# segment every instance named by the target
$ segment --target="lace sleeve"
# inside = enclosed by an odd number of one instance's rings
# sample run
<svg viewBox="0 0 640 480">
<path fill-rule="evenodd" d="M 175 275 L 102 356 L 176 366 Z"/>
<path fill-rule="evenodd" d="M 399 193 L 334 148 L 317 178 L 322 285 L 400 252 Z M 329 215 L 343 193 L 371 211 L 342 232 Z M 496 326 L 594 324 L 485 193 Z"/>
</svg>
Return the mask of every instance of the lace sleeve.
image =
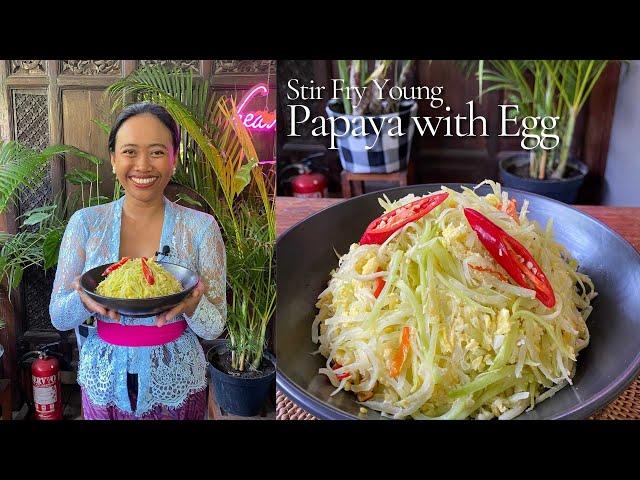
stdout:
<svg viewBox="0 0 640 480">
<path fill-rule="evenodd" d="M 59 330 L 70 330 L 83 323 L 90 315 L 83 305 L 79 295 L 72 285 L 75 278 L 83 273 L 86 255 L 85 248 L 88 237 L 88 232 L 83 222 L 80 211 L 73 214 L 69 221 L 62 239 L 57 267 L 49 309 L 52 325 Z"/>
<path fill-rule="evenodd" d="M 227 310 L 226 295 L 226 253 L 218 223 L 214 220 L 205 228 L 198 247 L 198 269 L 200 275 L 208 287 L 208 291 L 203 295 L 192 317 L 185 316 L 188 323 L 194 333 L 204 339 L 209 340 L 217 338 L 222 332 L 225 326 Z"/>
</svg>

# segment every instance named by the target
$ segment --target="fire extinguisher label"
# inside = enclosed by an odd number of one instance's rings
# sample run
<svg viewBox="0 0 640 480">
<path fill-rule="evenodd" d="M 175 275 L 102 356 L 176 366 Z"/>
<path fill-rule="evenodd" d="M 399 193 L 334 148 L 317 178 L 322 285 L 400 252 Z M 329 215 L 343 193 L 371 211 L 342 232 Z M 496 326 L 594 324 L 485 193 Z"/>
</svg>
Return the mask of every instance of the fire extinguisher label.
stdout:
<svg viewBox="0 0 640 480">
<path fill-rule="evenodd" d="M 36 410 L 41 411 L 49 411 L 53 410 L 53 406 L 57 400 L 57 391 L 56 387 L 57 379 L 57 375 L 52 375 L 47 377 L 33 377 L 33 384 L 34 402 L 36 405 Z"/>
<path fill-rule="evenodd" d="M 302 193 L 296 192 L 292 195 L 295 197 L 300 198 L 320 198 L 327 197 L 328 195 L 328 189 L 324 189 L 322 192 L 318 191 L 306 193 Z"/>
</svg>

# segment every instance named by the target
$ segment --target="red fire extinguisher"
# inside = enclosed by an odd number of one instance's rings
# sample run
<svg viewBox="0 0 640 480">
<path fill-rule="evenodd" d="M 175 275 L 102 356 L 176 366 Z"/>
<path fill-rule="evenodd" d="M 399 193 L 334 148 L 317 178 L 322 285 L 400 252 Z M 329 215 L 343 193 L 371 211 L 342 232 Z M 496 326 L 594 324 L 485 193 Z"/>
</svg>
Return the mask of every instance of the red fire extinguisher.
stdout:
<svg viewBox="0 0 640 480">
<path fill-rule="evenodd" d="M 328 196 L 328 191 L 326 177 L 322 174 L 318 172 L 312 172 L 306 169 L 302 173 L 292 178 L 291 182 L 292 188 L 292 193 L 294 197 L 309 198 L 322 198 Z"/>
<path fill-rule="evenodd" d="M 34 360 L 31 366 L 31 372 L 33 395 L 35 410 L 35 419 L 40 420 L 62 420 L 62 403 L 60 373 L 60 366 L 57 358 L 53 356 L 48 356 L 45 351 L 38 351 L 38 358 Z"/>
<path fill-rule="evenodd" d="M 294 197 L 305 198 L 322 198 L 328 196 L 328 183 L 326 175 L 317 170 L 326 170 L 326 167 L 317 164 L 313 161 L 325 155 L 325 153 L 311 155 L 297 163 L 285 167 L 279 175 L 283 183 L 290 183 L 291 187 L 291 193 Z M 293 170 L 298 174 L 290 177 L 284 173 Z"/>
</svg>

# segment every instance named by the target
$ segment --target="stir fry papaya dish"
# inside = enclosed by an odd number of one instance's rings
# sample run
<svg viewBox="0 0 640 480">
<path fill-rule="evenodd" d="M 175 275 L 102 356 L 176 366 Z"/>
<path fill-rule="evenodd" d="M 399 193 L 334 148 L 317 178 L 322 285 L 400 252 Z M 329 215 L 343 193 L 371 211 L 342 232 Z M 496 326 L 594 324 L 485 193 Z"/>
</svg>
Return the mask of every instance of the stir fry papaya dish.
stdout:
<svg viewBox="0 0 640 480">
<path fill-rule="evenodd" d="M 109 266 L 101 275 L 106 278 L 99 283 L 95 292 L 102 296 L 126 299 L 139 299 L 165 296 L 181 292 L 183 288 L 180 282 L 170 273 L 152 258 L 143 257 L 137 258 L 123 257 L 120 261 Z"/>
<path fill-rule="evenodd" d="M 590 277 L 578 271 L 578 263 L 566 249 L 554 240 L 552 219 L 543 227 L 527 218 L 528 201 L 518 206 L 497 183 L 486 181 L 477 186 L 489 184 L 493 192 L 481 197 L 468 187 L 459 192 L 443 187 L 437 192 L 417 198 L 412 194 L 393 202 L 384 197 L 378 201 L 385 213 L 371 222 L 358 243 L 352 244 L 347 254 L 342 255 L 316 305 L 319 310 L 312 327 L 312 338 L 327 362 L 320 370 L 336 388 L 332 396 L 343 390 L 353 392 L 360 404 L 393 418 L 434 419 L 510 419 L 528 411 L 572 382 L 578 354 L 589 342 L 589 332 L 585 322 L 592 309 L 591 300 L 597 295 Z"/>
</svg>

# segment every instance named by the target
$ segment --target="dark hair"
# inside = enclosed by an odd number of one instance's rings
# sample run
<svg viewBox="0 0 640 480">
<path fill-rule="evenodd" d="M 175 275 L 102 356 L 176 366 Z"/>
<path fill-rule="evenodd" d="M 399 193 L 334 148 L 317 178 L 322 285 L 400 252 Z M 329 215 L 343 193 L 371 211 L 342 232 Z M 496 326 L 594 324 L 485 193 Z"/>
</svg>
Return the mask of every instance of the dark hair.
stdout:
<svg viewBox="0 0 640 480">
<path fill-rule="evenodd" d="M 141 102 L 129 105 L 122 110 L 117 117 L 109 135 L 108 142 L 109 151 L 114 153 L 117 132 L 125 121 L 132 117 L 142 114 L 152 114 L 165 125 L 172 135 L 174 154 L 177 155 L 180 143 L 180 131 L 177 123 L 164 107 L 150 102 Z"/>
</svg>

